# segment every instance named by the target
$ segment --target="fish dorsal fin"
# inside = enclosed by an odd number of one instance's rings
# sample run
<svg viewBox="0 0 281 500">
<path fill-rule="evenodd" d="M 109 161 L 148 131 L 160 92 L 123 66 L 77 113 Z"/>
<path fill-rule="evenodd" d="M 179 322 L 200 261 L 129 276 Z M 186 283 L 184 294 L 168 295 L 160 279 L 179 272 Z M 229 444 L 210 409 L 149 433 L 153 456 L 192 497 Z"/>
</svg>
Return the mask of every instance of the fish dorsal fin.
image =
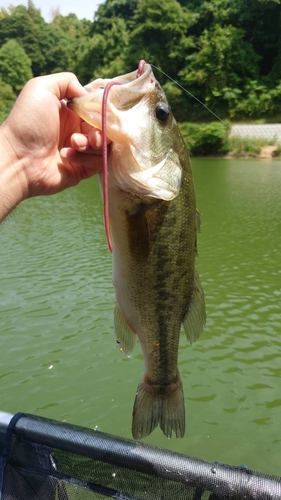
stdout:
<svg viewBox="0 0 281 500">
<path fill-rule="evenodd" d="M 185 333 L 187 337 L 190 342 L 196 341 L 199 337 L 202 331 L 206 321 L 205 302 L 204 298 L 204 294 L 202 286 L 200 282 L 199 275 L 195 272 L 194 280 L 193 295 L 192 301 L 183 321 L 183 326 Z"/>
<path fill-rule="evenodd" d="M 114 314 L 115 334 L 119 349 L 127 356 L 130 357 L 134 348 L 136 341 L 136 335 L 135 333 L 128 324 L 117 302 L 116 302 Z"/>
</svg>

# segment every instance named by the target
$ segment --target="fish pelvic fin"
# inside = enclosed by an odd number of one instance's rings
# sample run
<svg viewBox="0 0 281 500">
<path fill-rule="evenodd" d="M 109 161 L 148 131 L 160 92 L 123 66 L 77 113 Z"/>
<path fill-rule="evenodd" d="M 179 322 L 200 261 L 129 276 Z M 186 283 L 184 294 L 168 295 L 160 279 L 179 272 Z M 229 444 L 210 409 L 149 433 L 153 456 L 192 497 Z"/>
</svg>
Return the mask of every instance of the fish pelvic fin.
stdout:
<svg viewBox="0 0 281 500">
<path fill-rule="evenodd" d="M 191 303 L 189 308 L 184 318 L 183 322 L 183 326 L 185 333 L 187 337 L 190 342 L 196 341 L 199 337 L 203 329 L 206 322 L 205 302 L 203 289 L 199 279 L 199 275 L 195 271 L 194 281 L 193 294 Z"/>
<path fill-rule="evenodd" d="M 179 376 L 176 382 L 166 386 L 154 385 L 141 381 L 138 387 L 133 410 L 132 433 L 134 439 L 140 439 L 148 435 L 159 425 L 164 434 L 167 438 L 171 437 L 173 431 L 177 437 L 183 437 L 185 432 L 185 413 L 184 398 L 182 384 Z"/>
<path fill-rule="evenodd" d="M 136 341 L 136 335 L 135 333 L 128 324 L 117 302 L 116 302 L 114 314 L 114 320 L 116 340 L 120 351 L 123 352 L 126 356 L 130 357 L 134 348 Z"/>
</svg>

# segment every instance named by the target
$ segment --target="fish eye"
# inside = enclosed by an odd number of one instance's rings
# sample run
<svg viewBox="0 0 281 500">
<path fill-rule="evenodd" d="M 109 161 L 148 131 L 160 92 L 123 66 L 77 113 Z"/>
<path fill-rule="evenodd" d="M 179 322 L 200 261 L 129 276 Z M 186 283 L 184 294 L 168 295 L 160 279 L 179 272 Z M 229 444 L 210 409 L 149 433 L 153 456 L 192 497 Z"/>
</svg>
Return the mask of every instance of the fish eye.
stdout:
<svg viewBox="0 0 281 500">
<path fill-rule="evenodd" d="M 170 113 L 169 110 L 169 108 L 167 104 L 163 102 L 160 102 L 156 107 L 155 111 L 157 119 L 162 122 L 168 121 L 167 120 L 168 118 Z"/>
</svg>

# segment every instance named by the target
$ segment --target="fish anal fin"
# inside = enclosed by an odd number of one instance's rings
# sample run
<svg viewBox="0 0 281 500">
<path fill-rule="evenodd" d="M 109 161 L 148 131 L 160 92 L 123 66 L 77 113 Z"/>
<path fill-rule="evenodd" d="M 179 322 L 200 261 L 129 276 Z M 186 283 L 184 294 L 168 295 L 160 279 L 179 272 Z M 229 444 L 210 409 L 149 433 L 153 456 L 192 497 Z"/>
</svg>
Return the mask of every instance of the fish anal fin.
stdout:
<svg viewBox="0 0 281 500">
<path fill-rule="evenodd" d="M 138 387 L 134 405 L 133 413 L 132 432 L 134 439 L 140 439 L 148 435 L 159 425 L 165 436 L 171 438 L 173 431 L 177 437 L 183 437 L 185 432 L 185 414 L 184 399 L 182 385 L 179 376 L 177 382 L 166 386 L 154 385 L 141 381 Z"/>
<path fill-rule="evenodd" d="M 185 333 L 187 337 L 190 342 L 196 341 L 199 337 L 202 331 L 206 321 L 205 305 L 204 294 L 200 280 L 198 275 L 195 271 L 194 282 L 192 300 L 189 308 L 184 318 L 183 322 L 183 326 Z"/>
<path fill-rule="evenodd" d="M 117 302 L 116 302 L 114 314 L 114 320 L 116 340 L 119 348 L 126 356 L 130 357 L 134 348 L 136 341 L 136 335 L 135 333 L 128 324 Z"/>
</svg>

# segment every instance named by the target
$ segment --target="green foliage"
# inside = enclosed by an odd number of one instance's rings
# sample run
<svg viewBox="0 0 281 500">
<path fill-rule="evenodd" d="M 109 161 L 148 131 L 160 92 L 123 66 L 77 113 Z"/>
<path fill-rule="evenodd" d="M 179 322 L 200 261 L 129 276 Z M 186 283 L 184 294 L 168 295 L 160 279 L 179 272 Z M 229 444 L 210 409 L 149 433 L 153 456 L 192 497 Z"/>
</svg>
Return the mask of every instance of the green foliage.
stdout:
<svg viewBox="0 0 281 500">
<path fill-rule="evenodd" d="M 45 26 L 49 29 L 49 45 L 46 53 L 49 62 L 47 67 L 49 72 L 62 71 L 72 71 L 80 77 L 79 65 L 82 57 L 89 48 L 90 32 L 92 24 L 91 22 L 85 19 L 79 20 L 75 14 L 70 14 L 64 17 L 60 14 L 54 15 L 54 17 L 50 25 Z M 84 83 L 88 83 L 87 79 Z"/>
<path fill-rule="evenodd" d="M 221 107 L 225 105 L 226 97 L 226 89 L 236 89 L 242 86 L 245 82 L 257 77 L 258 73 L 257 57 L 252 48 L 244 39 L 244 31 L 231 26 L 222 27 L 217 25 L 209 31 L 205 30 L 200 38 L 198 50 L 187 57 L 187 63 L 181 73 L 185 85 L 200 89 L 200 96 L 208 106 L 214 106 Z M 228 95 L 233 100 L 233 96 Z"/>
<path fill-rule="evenodd" d="M 275 87 L 270 89 L 264 84 L 260 83 L 255 80 L 251 80 L 245 88 L 244 98 L 237 102 L 235 108 L 232 112 L 236 118 L 256 117 L 256 116 L 269 118 L 280 113 L 281 109 L 281 82 Z"/>
<path fill-rule="evenodd" d="M 117 17 L 112 25 L 108 27 L 107 31 L 103 34 L 95 33 L 88 42 L 86 49 L 79 58 L 77 65 L 77 72 L 80 79 L 85 84 L 97 77 L 111 77 L 125 72 L 125 49 L 129 42 L 129 38 L 125 22 L 122 18 Z M 123 50 L 120 52 L 120 42 L 122 41 Z"/>
<path fill-rule="evenodd" d="M 45 74 L 63 71 L 70 71 L 74 70 L 75 63 L 73 60 L 73 50 L 76 44 L 71 41 L 69 36 L 61 29 L 53 27 L 52 25 L 46 24 L 41 28 L 42 44 L 40 41 L 40 49 L 45 61 L 44 70 Z"/>
<path fill-rule="evenodd" d="M 61 14 L 56 14 L 53 18 L 51 23 L 52 27 L 61 31 L 67 35 L 71 41 L 76 40 L 79 44 L 82 39 L 86 39 L 89 37 L 92 24 L 89 20 L 85 19 L 79 20 L 75 14 L 72 13 L 66 16 L 62 16 Z"/>
<path fill-rule="evenodd" d="M 11 86 L 13 92 L 18 93 L 22 88 L 28 79 L 32 78 L 31 61 L 26 54 L 24 50 L 15 40 L 11 39 L 4 43 L 0 49 L 0 74 L 2 81 Z"/>
<path fill-rule="evenodd" d="M 0 124 L 5 120 L 12 107 L 14 102 L 16 98 L 16 96 L 11 86 L 3 81 L 0 76 Z"/>
<path fill-rule="evenodd" d="M 86 38 L 90 30 L 91 23 L 85 20 L 79 21 L 75 14 L 64 17 L 57 15 L 51 24 L 46 23 L 37 9 L 36 9 L 30 1 L 28 8 L 21 6 L 13 7 L 7 12 L 2 12 L 2 18 L 0 15 L 0 45 L 11 39 L 16 40 L 25 51 L 32 62 L 32 71 L 34 76 L 61 71 L 75 71 L 77 60 L 77 54 L 82 39 Z"/>
<path fill-rule="evenodd" d="M 79 20 L 75 14 L 64 16 L 54 12 L 52 23 L 46 23 L 32 0 L 28 0 L 27 7 L 20 5 L 0 10 L 0 49 L 2 53 L 0 74 L 16 93 L 30 75 L 28 57 L 31 62 L 31 69 L 34 76 L 60 71 L 73 71 L 84 84 L 98 77 L 111 77 L 134 70 L 142 58 L 155 65 L 183 85 L 197 100 L 167 80 L 163 74 L 156 72 L 157 77 L 164 88 L 175 115 L 179 121 L 207 122 L 214 118 L 199 102 L 200 100 L 222 118 L 240 119 L 261 117 L 275 119 L 281 112 L 281 0 L 157 0 L 105 0 L 99 5 L 93 21 Z M 13 50 L 6 46 L 7 42 L 17 43 Z M 19 67 L 19 75 L 14 75 L 15 67 Z M 14 52 L 9 63 L 8 52 Z"/>
<path fill-rule="evenodd" d="M 213 155 L 218 156 L 227 154 L 230 150 L 229 135 L 229 127 L 219 122 L 214 122 L 202 125 L 191 123 L 186 123 L 180 124 L 180 129 L 191 155 L 196 156 L 206 156 Z"/>
<path fill-rule="evenodd" d="M 192 37 L 188 35 L 189 28 L 195 21 L 196 15 L 184 8 L 175 0 L 153 0 L 142 0 L 138 4 L 133 16 L 131 24 L 130 43 L 128 47 L 127 57 L 131 65 L 135 64 L 139 59 L 144 59 L 152 63 L 166 72 L 172 77 L 176 75 L 184 61 L 185 53 L 189 51 L 194 45 L 194 41 Z"/>
<path fill-rule="evenodd" d="M 238 158 L 241 157 L 257 157 L 260 153 L 263 146 L 268 145 L 269 141 L 263 138 L 245 137 L 235 136 L 231 136 L 229 141 L 230 147 L 231 155 Z"/>
<path fill-rule="evenodd" d="M 117 18 L 123 19 L 128 25 L 132 17 L 140 1 L 141 0 L 106 0 L 105 2 L 100 4 L 97 10 L 91 32 L 92 35 L 97 33 L 102 34 L 107 30 L 112 28 L 112 26 Z"/>
<path fill-rule="evenodd" d="M 281 157 L 281 144 L 274 139 L 270 140 L 263 138 L 247 137 L 235 136 L 229 135 L 230 127 L 218 122 L 213 122 L 206 124 L 198 124 L 186 122 L 179 124 L 182 135 L 189 150 L 191 156 L 218 156 L 227 155 L 230 157 L 255 157 L 259 156 L 263 147 L 270 145 L 278 145 L 272 154 L 275 157 Z"/>
<path fill-rule="evenodd" d="M 131 17 L 139 1 L 140 0 L 108 0 L 99 6 L 89 32 L 89 37 L 86 43 L 80 46 L 77 60 L 76 71 L 79 78 L 84 84 L 98 77 L 111 77 L 132 70 L 128 65 L 127 56 L 127 48 L 130 41 L 129 26 Z"/>
<path fill-rule="evenodd" d="M 12 39 L 17 41 L 25 51 L 32 62 L 32 71 L 35 76 L 44 73 L 45 64 L 46 62 L 40 46 L 41 44 L 41 26 L 44 21 L 39 14 L 39 16 L 34 23 L 33 19 L 29 16 L 27 8 L 19 4 L 19 6 L 11 8 L 7 15 L 0 18 L 0 45 Z"/>
</svg>

